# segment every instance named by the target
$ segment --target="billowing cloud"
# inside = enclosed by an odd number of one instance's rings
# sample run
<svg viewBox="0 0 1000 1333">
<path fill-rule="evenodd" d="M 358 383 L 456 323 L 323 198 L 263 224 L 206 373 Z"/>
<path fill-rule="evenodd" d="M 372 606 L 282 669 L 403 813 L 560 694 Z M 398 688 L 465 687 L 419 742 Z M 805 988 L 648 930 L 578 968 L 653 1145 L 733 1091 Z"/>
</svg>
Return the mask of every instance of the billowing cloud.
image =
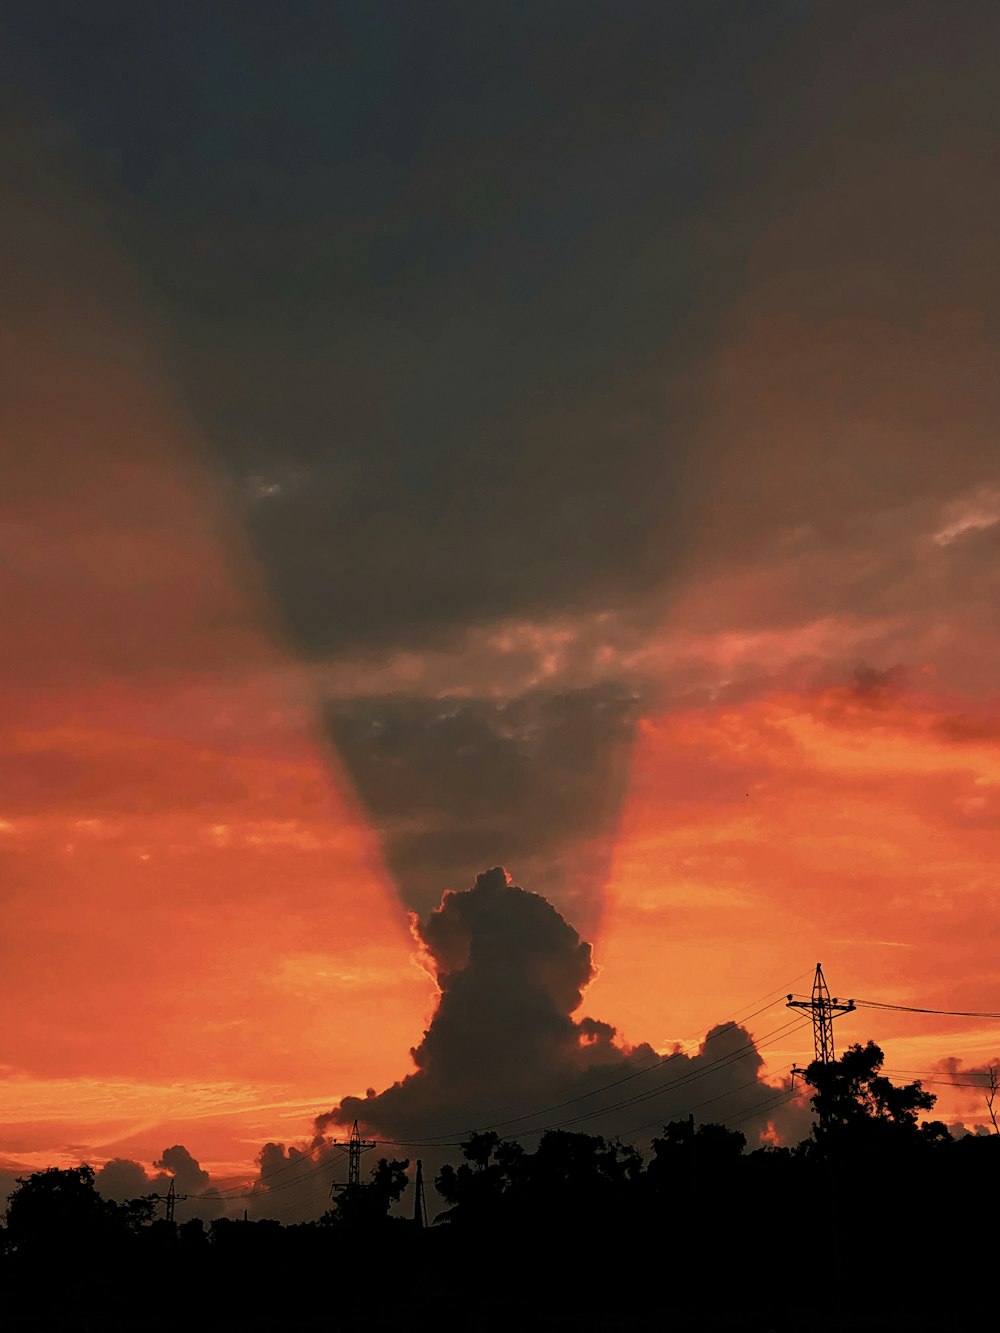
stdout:
<svg viewBox="0 0 1000 1333">
<path fill-rule="evenodd" d="M 169 1172 L 173 1178 L 178 1192 L 199 1195 L 204 1193 L 209 1188 L 210 1182 L 209 1172 L 203 1170 L 198 1162 L 183 1145 L 175 1145 L 164 1150 L 161 1158 L 154 1165 Z"/>
<path fill-rule="evenodd" d="M 269 1218 L 284 1222 L 317 1218 L 333 1206 L 334 1185 L 347 1183 L 347 1154 L 335 1144 L 335 1134 L 325 1138 L 317 1135 L 309 1145 L 297 1146 L 274 1142 L 265 1144 L 258 1155 L 258 1174 L 245 1205 L 249 1214 L 255 1218 Z"/>
<path fill-rule="evenodd" d="M 101 1165 L 95 1174 L 95 1186 L 102 1196 L 116 1202 L 123 1202 L 157 1192 L 159 1185 L 165 1178 L 162 1174 L 156 1177 L 150 1177 L 142 1164 L 134 1160 L 123 1158 L 114 1158 Z"/>
<path fill-rule="evenodd" d="M 153 1163 L 155 1174 L 149 1174 L 142 1163 L 128 1158 L 114 1158 L 102 1164 L 95 1174 L 95 1187 L 104 1197 L 119 1202 L 155 1194 L 164 1200 L 172 1182 L 176 1193 L 175 1215 L 179 1222 L 197 1216 L 205 1220 L 224 1215 L 227 1210 L 226 1199 L 212 1182 L 210 1175 L 183 1145 L 176 1144 L 163 1150 L 161 1157 Z M 227 1204 L 230 1210 L 236 1207 L 238 1200 Z"/>
<path fill-rule="evenodd" d="M 714 1026 L 694 1054 L 679 1049 L 660 1054 L 647 1044 L 621 1046 L 611 1025 L 589 1017 L 574 1018 L 595 970 L 590 947 L 544 897 L 515 886 L 501 868 L 480 875 L 472 889 L 444 895 L 440 907 L 414 927 L 440 988 L 439 1004 L 421 1043 L 412 1051 L 416 1071 L 379 1094 L 346 1098 L 316 1122 L 321 1134 L 358 1120 L 367 1135 L 432 1152 L 476 1129 L 496 1128 L 501 1135 L 532 1138 L 545 1128 L 569 1126 L 614 1137 L 647 1139 L 669 1119 L 696 1113 L 699 1119 L 738 1121 L 751 1143 L 776 1120 L 788 1129 L 802 1120 L 797 1110 L 783 1116 L 786 1089 L 768 1084 L 762 1076 L 763 1061 L 748 1030 L 732 1023 Z"/>
</svg>

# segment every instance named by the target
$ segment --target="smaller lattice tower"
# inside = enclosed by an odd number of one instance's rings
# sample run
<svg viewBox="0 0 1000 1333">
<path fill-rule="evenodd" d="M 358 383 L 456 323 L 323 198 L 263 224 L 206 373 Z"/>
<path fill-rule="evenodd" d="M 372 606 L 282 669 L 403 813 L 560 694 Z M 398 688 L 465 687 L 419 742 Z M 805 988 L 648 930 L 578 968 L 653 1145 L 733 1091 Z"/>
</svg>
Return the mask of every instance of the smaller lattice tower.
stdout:
<svg viewBox="0 0 1000 1333">
<path fill-rule="evenodd" d="M 343 1188 L 354 1190 L 360 1187 L 361 1175 L 360 1166 L 362 1153 L 377 1146 L 376 1141 L 368 1141 L 362 1140 L 357 1119 L 355 1119 L 348 1141 L 336 1140 L 331 1141 L 332 1146 L 348 1149 L 348 1179 L 346 1186 L 342 1183 L 334 1183 L 331 1187 L 331 1195 Z"/>
<path fill-rule="evenodd" d="M 167 1222 L 171 1224 L 175 1223 L 175 1202 L 187 1200 L 190 1196 L 186 1194 L 177 1194 L 175 1180 L 171 1176 L 166 1196 L 158 1193 L 145 1196 L 158 1203 L 162 1202 L 165 1206 L 165 1217 Z"/>
</svg>

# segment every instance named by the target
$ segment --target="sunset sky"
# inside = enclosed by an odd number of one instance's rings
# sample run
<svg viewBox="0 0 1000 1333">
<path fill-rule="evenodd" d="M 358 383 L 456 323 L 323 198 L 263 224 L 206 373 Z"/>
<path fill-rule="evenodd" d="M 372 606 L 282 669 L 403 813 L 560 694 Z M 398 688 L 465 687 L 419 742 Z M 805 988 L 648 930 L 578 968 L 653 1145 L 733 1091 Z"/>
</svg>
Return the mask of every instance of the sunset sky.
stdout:
<svg viewBox="0 0 1000 1333">
<path fill-rule="evenodd" d="M 0 14 L 5 202 L 0 219 L 0 584 L 3 600 L 0 802 L 0 1174 L 125 1158 L 153 1176 L 165 1149 L 182 1143 L 216 1182 L 251 1180 L 263 1144 L 307 1145 L 316 1117 L 371 1089 L 369 1133 L 438 1137 L 468 1116 L 554 1107 L 597 1055 L 608 1069 L 634 1049 L 697 1054 L 710 1028 L 775 1002 L 749 1024 L 773 1088 L 812 1056 L 808 1026 L 782 1032 L 785 992 L 807 993 L 818 960 L 836 994 L 886 1004 L 837 1020 L 837 1043 L 874 1038 L 901 1077 L 923 1077 L 947 1123 L 988 1124 L 981 1085 L 1000 1048 L 1000 775 L 1000 176 L 999 11 L 990 3 L 665 0 L 163 4 L 123 0 L 13 2 Z M 497 866 L 550 909 L 486 877 Z M 483 1051 L 474 1087 L 458 1055 Z M 544 972 L 537 1011 L 517 1006 Z M 529 1016 L 554 1025 L 555 1057 Z"/>
</svg>

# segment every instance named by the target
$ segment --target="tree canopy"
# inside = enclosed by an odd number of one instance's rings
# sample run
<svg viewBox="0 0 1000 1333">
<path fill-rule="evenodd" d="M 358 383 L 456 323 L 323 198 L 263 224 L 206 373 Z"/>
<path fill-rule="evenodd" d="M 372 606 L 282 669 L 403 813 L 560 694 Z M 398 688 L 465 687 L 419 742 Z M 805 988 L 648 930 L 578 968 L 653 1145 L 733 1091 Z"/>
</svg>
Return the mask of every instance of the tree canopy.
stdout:
<svg viewBox="0 0 1000 1333">
<path fill-rule="evenodd" d="M 815 1060 L 806 1069 L 804 1079 L 814 1090 L 812 1103 L 818 1119 L 813 1130 L 814 1143 L 822 1149 L 850 1149 L 856 1152 L 908 1147 L 920 1141 L 947 1136 L 947 1131 L 940 1121 L 921 1126 L 919 1115 L 933 1108 L 937 1098 L 924 1090 L 919 1080 L 897 1085 L 882 1073 L 885 1053 L 870 1039 L 866 1044 L 854 1043 L 838 1059 L 826 1064 Z"/>
</svg>

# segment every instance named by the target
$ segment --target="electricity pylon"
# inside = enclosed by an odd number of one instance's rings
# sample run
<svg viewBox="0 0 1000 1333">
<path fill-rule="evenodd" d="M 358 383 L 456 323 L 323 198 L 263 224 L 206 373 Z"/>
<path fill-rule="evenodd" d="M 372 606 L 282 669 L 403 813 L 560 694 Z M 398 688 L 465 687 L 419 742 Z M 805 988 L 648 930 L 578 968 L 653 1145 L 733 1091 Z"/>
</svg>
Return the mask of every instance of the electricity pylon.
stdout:
<svg viewBox="0 0 1000 1333">
<path fill-rule="evenodd" d="M 825 1065 L 834 1062 L 833 1019 L 843 1013 L 854 1011 L 855 1004 L 853 999 L 841 1003 L 835 996 L 831 999 L 821 964 L 817 963 L 811 996 L 810 1000 L 797 1000 L 789 993 L 786 1006 L 810 1010 L 813 1024 L 814 1046 L 814 1061 Z M 793 1068 L 791 1077 L 804 1073 L 803 1069 Z"/>
<path fill-rule="evenodd" d="M 335 1182 L 331 1187 L 331 1197 L 339 1189 L 355 1189 L 360 1187 L 360 1165 L 362 1152 L 378 1146 L 376 1141 L 363 1141 L 356 1118 L 348 1141 L 336 1140 L 331 1140 L 331 1146 L 342 1148 L 346 1147 L 348 1151 L 348 1180 L 346 1186 L 341 1182 Z"/>
</svg>

